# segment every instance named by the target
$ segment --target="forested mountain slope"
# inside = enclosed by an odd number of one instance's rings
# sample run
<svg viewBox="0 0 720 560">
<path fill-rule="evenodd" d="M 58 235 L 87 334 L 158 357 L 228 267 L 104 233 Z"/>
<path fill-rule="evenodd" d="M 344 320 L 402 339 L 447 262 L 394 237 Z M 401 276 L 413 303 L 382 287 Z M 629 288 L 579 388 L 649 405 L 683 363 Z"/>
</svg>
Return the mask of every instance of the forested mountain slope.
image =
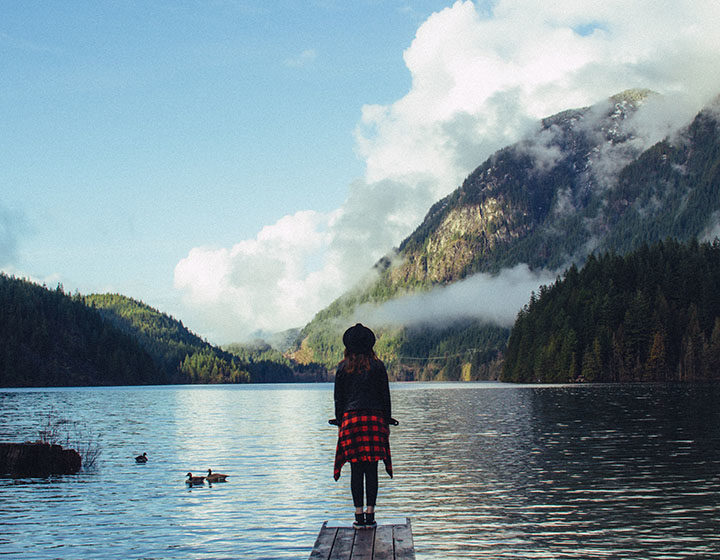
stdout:
<svg viewBox="0 0 720 560">
<path fill-rule="evenodd" d="M 51 290 L 28 281 L 0 274 L 0 387 L 147 384 L 168 383 L 167 373 L 155 363 L 149 353 L 140 347 L 133 338 L 102 318 L 97 312 L 87 307 L 81 296 L 68 296 L 61 287 Z"/>
<path fill-rule="evenodd" d="M 54 290 L 0 273 L 0 387 L 126 385 L 194 383 L 219 383 L 312 381 L 324 380 L 323 371 L 315 365 L 300 366 L 268 348 L 251 346 L 235 346 L 232 352 L 215 347 L 191 332 L 179 321 L 140 302 L 118 294 L 110 294 L 83 296 L 66 294 L 61 286 Z"/>
<path fill-rule="evenodd" d="M 186 328 L 182 322 L 143 303 L 119 294 L 94 294 L 84 298 L 86 304 L 96 309 L 117 327 L 130 335 L 149 353 L 173 383 L 212 383 L 316 381 L 325 379 L 323 371 L 314 364 L 301 365 L 294 362 L 268 346 L 260 344 L 230 345 L 225 349 L 212 345 Z"/>
<path fill-rule="evenodd" d="M 591 256 L 580 271 L 573 267 L 553 285 L 542 289 L 519 314 L 509 340 L 502 379 L 515 382 L 620 381 L 689 381 L 720 380 L 720 242 L 700 244 L 694 241 L 687 245 L 666 241 L 622 256 L 606 253 L 597 257 Z"/>
<path fill-rule="evenodd" d="M 213 346 L 190 331 L 179 321 L 143 303 L 119 294 L 94 294 L 84 297 L 85 304 L 97 311 L 119 329 L 131 336 L 149 353 L 171 383 L 233 383 L 250 381 L 250 376 L 245 364 L 231 354 Z"/>
<path fill-rule="evenodd" d="M 541 121 L 536 133 L 516 144 L 500 150 L 470 174 L 461 187 L 432 207 L 421 225 L 400 246 L 396 253 L 376 264 L 377 281 L 347 293 L 321 312 L 304 329 L 298 355 L 331 365 L 341 356 L 340 331 L 352 321 L 358 304 L 380 304 L 406 293 L 449 285 L 478 273 L 494 274 L 524 262 L 531 269 L 562 270 L 574 263 L 581 264 L 591 252 L 611 250 L 621 253 L 670 237 L 682 240 L 702 238 L 718 220 L 720 208 L 720 138 L 717 102 L 699 114 L 680 134 L 648 147 L 637 137 L 632 118 L 641 104 L 653 94 L 646 91 L 627 91 L 598 106 L 566 111 Z M 497 377 L 510 325 L 493 325 L 484 320 L 465 320 L 465 324 L 448 326 L 429 323 L 379 329 L 378 349 L 397 377 L 458 379 Z M 468 307 L 475 305 L 470 297 Z"/>
</svg>

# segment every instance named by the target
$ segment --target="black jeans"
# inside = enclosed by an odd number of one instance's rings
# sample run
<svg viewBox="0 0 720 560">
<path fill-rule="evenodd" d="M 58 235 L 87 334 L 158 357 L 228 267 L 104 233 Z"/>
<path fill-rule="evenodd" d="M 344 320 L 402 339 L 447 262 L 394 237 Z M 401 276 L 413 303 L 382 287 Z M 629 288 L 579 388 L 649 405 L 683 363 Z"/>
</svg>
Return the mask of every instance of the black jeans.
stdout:
<svg viewBox="0 0 720 560">
<path fill-rule="evenodd" d="M 378 492 L 378 461 L 359 461 L 357 462 L 351 462 L 351 489 L 354 505 L 357 508 L 363 507 L 363 488 L 365 482 L 365 487 L 367 499 L 367 504 L 370 508 L 375 506 Z"/>
</svg>

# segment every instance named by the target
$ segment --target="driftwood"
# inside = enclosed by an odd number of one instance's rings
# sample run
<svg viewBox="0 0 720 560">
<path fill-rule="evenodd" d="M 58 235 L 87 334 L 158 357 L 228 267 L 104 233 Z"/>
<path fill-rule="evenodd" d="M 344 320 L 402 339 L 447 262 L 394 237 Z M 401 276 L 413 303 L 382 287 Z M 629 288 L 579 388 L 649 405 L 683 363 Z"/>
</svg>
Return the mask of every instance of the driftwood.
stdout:
<svg viewBox="0 0 720 560">
<path fill-rule="evenodd" d="M 46 477 L 52 475 L 77 474 L 82 465 L 82 458 L 75 449 L 64 449 L 59 445 L 54 445 L 47 443 L 31 443 L 0 443 L 0 476 L 21 477 Z"/>
</svg>

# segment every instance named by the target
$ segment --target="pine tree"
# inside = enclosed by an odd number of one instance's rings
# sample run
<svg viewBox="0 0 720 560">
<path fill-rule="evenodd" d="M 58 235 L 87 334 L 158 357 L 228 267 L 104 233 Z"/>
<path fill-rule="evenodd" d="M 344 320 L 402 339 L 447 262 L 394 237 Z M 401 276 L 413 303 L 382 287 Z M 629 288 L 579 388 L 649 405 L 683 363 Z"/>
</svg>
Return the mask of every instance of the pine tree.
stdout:
<svg viewBox="0 0 720 560">
<path fill-rule="evenodd" d="M 706 379 L 716 380 L 720 379 L 720 317 L 716 317 L 710 339 L 705 347 L 704 354 L 704 374 Z"/>
<path fill-rule="evenodd" d="M 602 363 L 600 345 L 600 340 L 595 338 L 591 347 L 584 352 L 581 373 L 581 379 L 585 381 L 592 382 L 598 380 L 602 377 Z"/>
<path fill-rule="evenodd" d="M 667 363 L 665 344 L 665 337 L 663 333 L 656 331 L 653 336 L 652 345 L 649 352 L 649 356 L 644 369 L 645 374 L 642 380 L 651 381 L 664 381 L 668 380 L 669 374 L 669 369 Z"/>
<path fill-rule="evenodd" d="M 705 341 L 704 336 L 700 328 L 696 306 L 692 305 L 690 309 L 690 315 L 687 327 L 681 343 L 681 354 L 680 361 L 678 365 L 679 379 L 682 381 L 695 381 L 701 378 L 703 370 L 702 364 Z"/>
</svg>

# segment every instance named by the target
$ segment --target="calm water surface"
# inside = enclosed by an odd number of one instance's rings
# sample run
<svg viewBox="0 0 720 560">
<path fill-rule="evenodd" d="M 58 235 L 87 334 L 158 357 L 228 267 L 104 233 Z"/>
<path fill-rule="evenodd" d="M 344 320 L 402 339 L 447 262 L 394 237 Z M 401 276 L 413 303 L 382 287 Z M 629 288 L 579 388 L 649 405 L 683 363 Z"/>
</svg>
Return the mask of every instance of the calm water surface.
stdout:
<svg viewBox="0 0 720 560">
<path fill-rule="evenodd" d="M 612 559 L 720 559 L 720 389 L 704 386 L 653 385 L 528 387 L 489 383 L 470 384 L 391 384 L 395 417 L 402 423 L 391 434 L 395 479 L 389 479 L 382 470 L 378 519 L 411 516 L 418 559 L 475 558 Z M 22 559 L 306 559 L 324 519 L 352 520 L 348 467 L 337 484 L 332 477 L 336 430 L 325 422 L 333 415 L 332 385 L 259 385 L 21 390 L 0 390 L 0 441 L 34 440 L 48 414 L 77 421 L 100 440 L 102 452 L 96 469 L 79 475 L 47 479 L 0 479 L 0 556 Z M 227 483 L 188 488 L 183 481 L 188 470 L 203 475 L 208 468 L 231 475 Z M 134 464 L 134 456 L 146 450 L 150 459 L 146 465 Z"/>
</svg>

